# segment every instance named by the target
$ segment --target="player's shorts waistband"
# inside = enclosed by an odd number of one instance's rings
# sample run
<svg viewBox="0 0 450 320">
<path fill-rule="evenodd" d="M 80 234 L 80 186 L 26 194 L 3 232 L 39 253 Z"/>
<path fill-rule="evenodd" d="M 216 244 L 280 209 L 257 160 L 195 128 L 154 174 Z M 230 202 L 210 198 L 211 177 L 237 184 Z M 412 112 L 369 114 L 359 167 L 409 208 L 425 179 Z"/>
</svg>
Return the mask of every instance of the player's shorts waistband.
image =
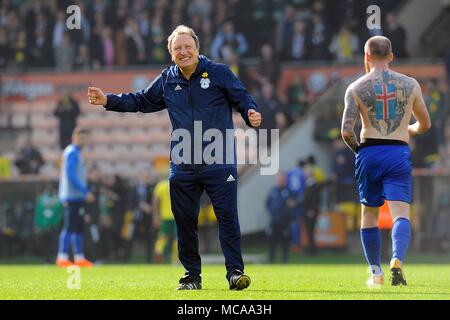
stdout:
<svg viewBox="0 0 450 320">
<path fill-rule="evenodd" d="M 407 145 L 409 144 L 404 141 L 398 140 L 384 139 L 364 138 L 366 139 L 362 139 L 360 144 L 359 149 L 364 148 L 369 146 L 373 146 L 392 145 L 396 145 L 409 146 Z"/>
</svg>

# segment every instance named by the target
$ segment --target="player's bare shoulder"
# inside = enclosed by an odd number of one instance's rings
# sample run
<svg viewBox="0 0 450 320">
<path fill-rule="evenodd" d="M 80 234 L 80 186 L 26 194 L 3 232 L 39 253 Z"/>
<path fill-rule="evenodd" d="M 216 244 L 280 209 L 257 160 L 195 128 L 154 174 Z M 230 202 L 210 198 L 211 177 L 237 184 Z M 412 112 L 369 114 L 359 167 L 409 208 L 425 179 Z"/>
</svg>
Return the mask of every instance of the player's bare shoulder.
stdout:
<svg viewBox="0 0 450 320">
<path fill-rule="evenodd" d="M 414 94 L 417 83 L 415 79 L 409 77 L 391 70 L 385 70 L 381 71 L 377 71 L 367 74 L 356 81 L 352 85 L 354 95 L 358 98 L 359 102 L 362 107 L 367 108 L 367 113 L 371 126 L 377 130 L 383 136 L 388 136 L 394 132 L 400 125 L 406 113 L 406 109 Z"/>
</svg>

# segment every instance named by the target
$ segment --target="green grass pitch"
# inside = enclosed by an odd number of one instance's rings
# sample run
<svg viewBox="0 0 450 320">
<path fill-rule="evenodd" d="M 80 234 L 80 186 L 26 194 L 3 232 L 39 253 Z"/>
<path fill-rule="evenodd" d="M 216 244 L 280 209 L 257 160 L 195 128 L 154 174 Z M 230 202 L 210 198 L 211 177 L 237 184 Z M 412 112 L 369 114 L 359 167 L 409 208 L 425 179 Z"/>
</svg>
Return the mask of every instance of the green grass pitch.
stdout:
<svg viewBox="0 0 450 320">
<path fill-rule="evenodd" d="M 246 271 L 252 278 L 252 285 L 244 291 L 230 291 L 224 275 L 226 271 L 222 265 L 204 265 L 203 270 L 203 291 L 174 291 L 178 281 L 183 272 L 182 266 L 158 265 L 105 265 L 97 266 L 92 269 L 81 269 L 80 280 L 81 289 L 68 289 L 67 282 L 70 275 L 67 271 L 53 266 L 35 265 L 0 265 L 0 299 L 132 299 L 161 300 L 193 300 L 197 299 L 208 300 L 291 300 L 316 299 L 408 299 L 450 299 L 450 264 L 431 264 L 416 263 L 407 265 L 405 271 L 408 283 L 408 287 L 390 287 L 388 275 L 385 284 L 381 289 L 369 289 L 364 285 L 367 278 L 366 265 L 362 263 L 341 263 L 329 264 L 308 262 L 303 264 L 275 265 L 247 264 Z M 388 269 L 384 266 L 386 274 Z"/>
</svg>

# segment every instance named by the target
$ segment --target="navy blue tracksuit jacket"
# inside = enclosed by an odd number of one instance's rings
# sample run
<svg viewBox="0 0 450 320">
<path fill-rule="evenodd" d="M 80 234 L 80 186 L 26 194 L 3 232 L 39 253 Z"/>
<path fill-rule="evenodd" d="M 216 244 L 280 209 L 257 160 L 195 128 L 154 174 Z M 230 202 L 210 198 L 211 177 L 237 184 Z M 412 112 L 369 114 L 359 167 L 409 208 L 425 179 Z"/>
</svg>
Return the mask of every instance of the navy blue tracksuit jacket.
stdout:
<svg viewBox="0 0 450 320">
<path fill-rule="evenodd" d="M 173 130 L 180 129 L 188 130 L 191 135 L 191 150 L 190 161 L 184 161 L 179 164 L 174 164 L 172 152 L 178 141 L 171 141 L 171 159 L 169 179 L 172 208 L 177 226 L 179 257 L 188 274 L 195 278 L 200 278 L 201 270 L 201 261 L 198 249 L 198 241 L 197 228 L 200 197 L 204 189 L 210 197 L 219 223 L 219 238 L 224 255 L 228 278 L 235 269 L 244 270 L 240 245 L 240 232 L 237 211 L 237 176 L 236 163 L 226 163 L 226 130 L 234 128 L 232 120 L 232 109 L 238 110 L 249 127 L 248 109 L 257 109 L 255 101 L 242 84 L 226 65 L 213 62 L 204 56 L 199 56 L 199 62 L 196 70 L 189 80 L 185 79 L 176 65 L 167 68 L 152 82 L 148 88 L 140 92 L 116 95 L 108 94 L 106 110 L 123 112 L 156 112 L 167 108 Z M 200 152 L 194 146 L 194 125 L 195 121 L 201 121 L 202 133 L 209 129 L 218 129 L 223 135 L 223 163 L 206 164 L 202 159 L 200 163 L 194 163 L 194 154 Z M 205 147 L 212 142 L 202 142 L 201 155 Z M 235 151 L 233 147 L 233 158 L 235 158 Z M 183 159 L 187 159 L 183 153 Z"/>
</svg>

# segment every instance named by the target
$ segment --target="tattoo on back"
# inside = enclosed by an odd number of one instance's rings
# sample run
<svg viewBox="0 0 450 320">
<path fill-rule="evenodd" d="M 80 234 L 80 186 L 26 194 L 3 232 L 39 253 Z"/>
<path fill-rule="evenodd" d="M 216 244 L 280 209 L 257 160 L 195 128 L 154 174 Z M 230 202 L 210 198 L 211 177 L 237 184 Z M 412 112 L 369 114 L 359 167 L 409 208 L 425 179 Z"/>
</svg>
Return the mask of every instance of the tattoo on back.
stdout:
<svg viewBox="0 0 450 320">
<path fill-rule="evenodd" d="M 362 102 L 368 109 L 368 117 L 372 126 L 383 136 L 387 136 L 396 130 L 400 125 L 405 114 L 405 110 L 414 88 L 414 82 L 409 78 L 400 74 L 388 71 L 383 71 L 380 73 L 375 73 L 370 77 L 358 83 L 354 88 L 356 95 L 360 98 Z"/>
</svg>

